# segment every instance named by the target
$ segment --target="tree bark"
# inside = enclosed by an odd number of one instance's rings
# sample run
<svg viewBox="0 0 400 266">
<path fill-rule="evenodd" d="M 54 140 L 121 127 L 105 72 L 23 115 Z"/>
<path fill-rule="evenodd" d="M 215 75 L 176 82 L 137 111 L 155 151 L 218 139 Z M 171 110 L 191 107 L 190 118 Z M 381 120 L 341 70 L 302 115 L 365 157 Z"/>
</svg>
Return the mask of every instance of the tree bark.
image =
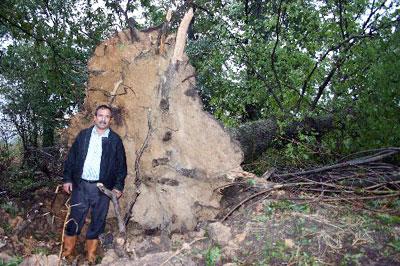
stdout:
<svg viewBox="0 0 400 266">
<path fill-rule="evenodd" d="M 269 119 L 254 121 L 243 124 L 236 128 L 229 128 L 227 129 L 232 138 L 239 142 L 244 154 L 244 163 L 253 161 L 263 154 L 268 148 L 281 146 L 282 142 L 277 140 L 277 136 L 283 136 L 283 139 L 298 139 L 300 133 L 306 135 L 313 134 L 320 138 L 325 134 L 335 128 L 333 120 L 333 116 L 322 116 L 320 117 L 307 117 L 301 121 L 292 121 L 284 128 L 282 132 L 279 129 L 277 119 Z"/>
</svg>

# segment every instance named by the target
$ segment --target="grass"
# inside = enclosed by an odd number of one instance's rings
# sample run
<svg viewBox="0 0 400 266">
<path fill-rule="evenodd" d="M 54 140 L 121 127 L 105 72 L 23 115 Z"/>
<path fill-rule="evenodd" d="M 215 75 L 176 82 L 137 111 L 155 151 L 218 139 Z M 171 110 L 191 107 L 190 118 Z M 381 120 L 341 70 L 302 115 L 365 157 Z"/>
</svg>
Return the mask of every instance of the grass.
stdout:
<svg viewBox="0 0 400 266">
<path fill-rule="evenodd" d="M 275 201 L 267 202 L 264 206 L 264 210 L 267 215 L 270 216 L 278 211 L 280 212 L 291 211 L 299 212 L 304 213 L 310 213 L 311 211 L 310 205 L 306 203 L 304 204 L 297 204 L 288 200 L 277 200 L 279 201 Z"/>
<path fill-rule="evenodd" d="M 298 246 L 291 246 L 291 242 L 287 241 L 278 241 L 274 243 L 266 243 L 264 249 L 264 256 L 263 260 L 259 263 L 260 265 L 271 264 L 281 264 L 285 263 L 297 265 L 318 265 L 317 261 L 315 257 L 306 252 L 301 250 Z"/>
<path fill-rule="evenodd" d="M 0 266 L 18 266 L 23 260 L 23 258 L 19 256 L 15 257 L 10 260 L 11 261 L 5 262 L 1 259 L 0 260 Z"/>
<path fill-rule="evenodd" d="M 50 254 L 50 252 L 47 248 L 43 247 L 37 247 L 33 250 L 33 254 L 35 254 L 46 255 L 46 256 Z"/>
<path fill-rule="evenodd" d="M 217 265 L 217 264 L 221 258 L 221 249 L 217 246 L 213 246 L 209 248 L 208 248 L 204 255 L 205 262 L 206 266 L 213 266 Z"/>
<path fill-rule="evenodd" d="M 284 264 L 297 265 L 323 265 L 327 264 L 342 265 L 359 265 L 378 261 L 383 264 L 400 263 L 400 256 L 394 254 L 400 254 L 400 241 L 395 227 L 399 225 L 399 216 L 361 209 L 357 209 L 349 204 L 332 204 L 316 202 L 298 204 L 289 200 L 277 200 L 265 199 L 262 204 L 263 208 L 261 214 L 259 209 L 249 210 L 244 210 L 245 215 L 241 219 L 248 220 L 246 241 L 238 259 L 248 265 L 280 265 Z M 386 208 L 390 202 L 393 207 L 397 202 L 380 201 L 375 208 Z M 256 247 L 260 247 L 258 251 Z"/>
<path fill-rule="evenodd" d="M 395 252 L 400 253 L 400 239 L 395 239 L 391 241 L 388 244 L 389 247 L 393 248 L 393 249 Z"/>
</svg>

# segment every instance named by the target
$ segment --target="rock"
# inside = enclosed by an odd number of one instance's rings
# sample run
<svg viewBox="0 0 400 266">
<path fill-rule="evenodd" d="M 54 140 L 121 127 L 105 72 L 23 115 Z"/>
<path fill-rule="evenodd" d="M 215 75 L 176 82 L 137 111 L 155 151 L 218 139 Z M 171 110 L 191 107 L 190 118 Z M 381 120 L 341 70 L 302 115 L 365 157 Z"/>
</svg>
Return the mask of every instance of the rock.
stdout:
<svg viewBox="0 0 400 266">
<path fill-rule="evenodd" d="M 284 242 L 286 247 L 291 248 L 293 248 L 295 245 L 294 241 L 291 239 L 285 239 Z"/>
<path fill-rule="evenodd" d="M 227 245 L 231 239 L 232 237 L 231 231 L 229 227 L 226 226 L 219 222 L 215 222 L 208 225 L 207 230 L 208 234 L 213 241 L 222 246 Z"/>
<path fill-rule="evenodd" d="M 149 253 L 153 253 L 160 252 L 160 246 L 153 242 L 152 239 L 153 238 L 146 238 L 141 242 L 139 243 L 134 246 L 135 251 L 138 257 L 140 257 L 144 256 Z"/>
<path fill-rule="evenodd" d="M 136 254 L 136 242 L 134 241 L 128 241 L 128 242 L 126 246 L 126 250 L 128 253 L 132 253 Z"/>
<path fill-rule="evenodd" d="M 1 227 L 0 228 L 0 235 L 4 235 L 5 233 L 4 229 Z"/>
<path fill-rule="evenodd" d="M 232 243 L 229 243 L 227 247 L 226 245 L 222 250 L 222 253 L 223 257 L 230 259 L 235 257 L 239 248 L 236 244 Z"/>
<path fill-rule="evenodd" d="M 161 265 L 165 262 L 165 265 L 184 266 L 196 266 L 196 264 L 189 258 L 181 254 L 174 256 L 176 254 L 173 252 L 161 252 L 149 254 L 137 260 L 118 259 L 112 262 L 105 262 L 100 265 L 117 266 L 146 266 Z"/>
<path fill-rule="evenodd" d="M 188 234 L 190 238 L 199 238 L 204 237 L 205 233 L 205 230 L 200 228 L 198 231 L 192 231 L 188 233 L 190 234 Z"/>
<path fill-rule="evenodd" d="M 45 265 L 58 265 L 58 260 L 59 262 L 58 255 L 52 254 L 54 255 L 48 255 L 47 258 L 48 264 Z"/>
<path fill-rule="evenodd" d="M 34 255 L 32 255 L 24 259 L 20 266 L 29 266 L 33 265 L 38 266 L 57 266 L 58 264 L 58 256 L 56 255 L 47 255 L 49 256 L 36 254 Z"/>
<path fill-rule="evenodd" d="M 114 249 L 109 249 L 111 250 L 107 250 L 107 251 L 104 255 L 103 260 L 102 258 L 101 264 L 108 264 L 113 262 L 117 260 L 118 260 L 118 256 L 115 252 Z"/>
<path fill-rule="evenodd" d="M 181 234 L 172 234 L 171 239 L 171 245 L 174 247 L 180 247 L 185 241 L 185 236 Z"/>
<path fill-rule="evenodd" d="M 6 265 L 8 261 L 9 261 L 13 258 L 11 256 L 4 252 L 1 252 L 0 255 L 0 260 L 3 264 L 0 265 L 6 264 L 4 265 Z"/>
<path fill-rule="evenodd" d="M 245 232 L 241 233 L 240 233 L 235 236 L 234 241 L 237 243 L 243 242 L 245 239 L 247 235 L 247 233 Z"/>
<path fill-rule="evenodd" d="M 7 245 L 8 241 L 8 237 L 6 236 L 0 236 L 0 248 L 1 248 Z"/>
<path fill-rule="evenodd" d="M 258 203 L 255 208 L 255 213 L 258 214 L 262 214 L 264 211 L 264 204 L 262 203 Z"/>
</svg>

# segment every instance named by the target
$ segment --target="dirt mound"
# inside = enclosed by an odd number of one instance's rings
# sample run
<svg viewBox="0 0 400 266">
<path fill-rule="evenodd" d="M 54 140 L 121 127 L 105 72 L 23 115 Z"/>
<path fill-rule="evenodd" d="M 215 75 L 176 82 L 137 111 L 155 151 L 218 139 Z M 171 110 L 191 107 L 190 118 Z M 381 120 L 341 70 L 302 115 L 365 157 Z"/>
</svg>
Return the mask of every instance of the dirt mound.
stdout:
<svg viewBox="0 0 400 266">
<path fill-rule="evenodd" d="M 184 54 L 180 60 L 174 62 L 173 58 L 176 48 L 175 35 L 167 36 L 164 52 L 159 54 L 157 43 L 158 31 L 138 32 L 139 41 L 131 42 L 130 33 L 126 30 L 117 34 L 99 45 L 89 63 L 88 67 L 90 75 L 85 99 L 84 110 L 73 118 L 69 127 L 70 143 L 81 129 L 90 126 L 94 108 L 103 103 L 112 105 L 114 119 L 111 127 L 122 137 L 126 150 L 129 175 L 126 181 L 126 188 L 124 196 L 121 200 L 122 209 L 126 210 L 137 189 L 141 190 L 133 209 L 133 220 L 148 229 L 160 228 L 169 231 L 178 231 L 193 230 L 198 221 L 214 218 L 220 207 L 220 195 L 214 193 L 215 188 L 227 182 L 226 174 L 234 170 L 241 170 L 242 151 L 214 118 L 203 110 L 201 101 L 195 89 L 195 71 Z M 140 166 L 137 162 L 140 155 Z"/>
</svg>

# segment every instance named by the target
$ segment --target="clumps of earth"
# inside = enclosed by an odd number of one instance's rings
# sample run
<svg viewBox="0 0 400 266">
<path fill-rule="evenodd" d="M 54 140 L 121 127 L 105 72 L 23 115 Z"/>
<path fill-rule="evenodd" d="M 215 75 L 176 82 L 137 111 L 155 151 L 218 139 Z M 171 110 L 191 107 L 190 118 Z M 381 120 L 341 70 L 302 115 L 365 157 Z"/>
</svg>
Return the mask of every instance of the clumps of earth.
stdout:
<svg viewBox="0 0 400 266">
<path fill-rule="evenodd" d="M 244 198 L 251 194 L 251 187 L 236 188 L 236 196 L 223 197 L 225 208 L 217 216 L 215 220 L 200 222 L 193 231 L 174 233 L 167 233 L 160 230 L 150 230 L 142 228 L 138 223 L 129 223 L 127 230 L 127 241 L 126 248 L 129 258 L 119 258 L 112 246 L 118 232 L 116 218 L 108 219 L 105 234 L 100 237 L 102 243 L 97 260 L 97 265 L 261 265 L 280 265 L 284 263 L 299 265 L 328 264 L 396 265 L 400 263 L 400 257 L 397 246 L 400 233 L 400 224 L 395 221 L 388 221 L 363 210 L 341 204 L 331 204 L 315 201 L 306 202 L 298 198 L 305 195 L 283 191 L 274 191 L 267 197 L 250 201 L 243 205 L 222 223 L 217 219 L 225 215 L 229 209 Z M 59 259 L 62 227 L 67 209 L 65 205 L 68 196 L 63 193 L 56 194 L 48 189 L 42 189 L 35 192 L 31 200 L 24 202 L 3 204 L 0 213 L 0 259 L 4 265 L 18 264 L 23 265 L 69 265 L 64 261 Z M 84 234 L 83 230 L 77 249 L 77 257 L 72 265 L 85 265 Z"/>
</svg>

